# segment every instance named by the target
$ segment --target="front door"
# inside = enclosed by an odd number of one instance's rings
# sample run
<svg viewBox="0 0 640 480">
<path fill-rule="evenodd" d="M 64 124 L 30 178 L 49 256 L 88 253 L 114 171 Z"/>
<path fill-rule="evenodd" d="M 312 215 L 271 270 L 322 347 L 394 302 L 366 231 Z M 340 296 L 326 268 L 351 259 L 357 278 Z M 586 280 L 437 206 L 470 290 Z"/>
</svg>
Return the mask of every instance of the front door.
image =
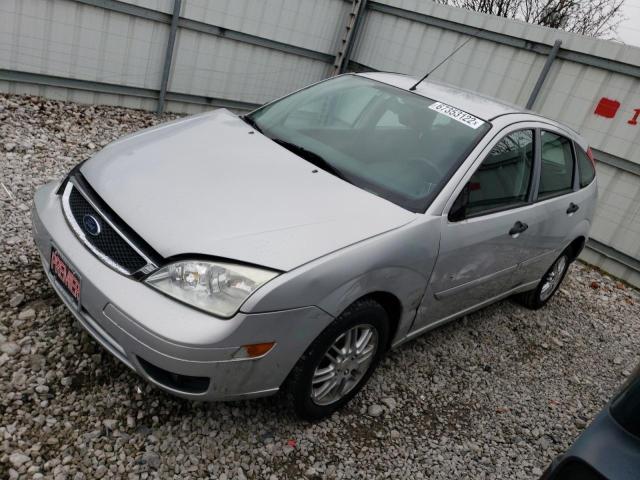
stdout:
<svg viewBox="0 0 640 480">
<path fill-rule="evenodd" d="M 526 243 L 528 236 L 540 226 L 532 202 L 532 187 L 535 129 L 515 130 L 498 140 L 465 185 L 446 218 L 443 215 L 439 255 L 414 328 L 419 329 L 473 307 L 501 295 L 515 286 L 514 273 L 518 265 L 527 258 Z"/>
</svg>

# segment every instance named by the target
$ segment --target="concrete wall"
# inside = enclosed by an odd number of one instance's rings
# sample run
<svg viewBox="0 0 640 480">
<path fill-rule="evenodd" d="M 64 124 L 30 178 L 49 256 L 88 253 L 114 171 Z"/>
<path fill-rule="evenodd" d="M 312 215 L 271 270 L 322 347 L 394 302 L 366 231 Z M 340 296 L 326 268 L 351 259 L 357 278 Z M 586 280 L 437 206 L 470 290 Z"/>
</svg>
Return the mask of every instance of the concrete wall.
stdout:
<svg viewBox="0 0 640 480">
<path fill-rule="evenodd" d="M 72 101 L 112 104 L 153 110 L 160 86 L 170 28 L 169 24 L 173 0 L 157 0 L 86 2 L 71 0 L 3 0 L 0 4 L 0 69 L 56 78 L 7 80 L 7 75 L 0 75 L 0 91 L 34 94 Z M 168 90 L 176 95 L 168 97 L 168 110 L 190 113 L 225 104 L 224 100 L 248 104 L 250 108 L 326 77 L 349 4 L 341 0 L 321 0 L 302 2 L 295 0 L 215 0 L 184 0 L 180 16 L 190 27 L 178 28 Z M 85 82 L 76 88 L 54 85 L 59 78 Z M 181 94 L 200 98 L 177 101 Z M 96 93 L 96 86 L 86 82 L 99 82 L 102 92 Z M 207 27 L 212 25 L 218 34 L 211 34 Z"/>
</svg>

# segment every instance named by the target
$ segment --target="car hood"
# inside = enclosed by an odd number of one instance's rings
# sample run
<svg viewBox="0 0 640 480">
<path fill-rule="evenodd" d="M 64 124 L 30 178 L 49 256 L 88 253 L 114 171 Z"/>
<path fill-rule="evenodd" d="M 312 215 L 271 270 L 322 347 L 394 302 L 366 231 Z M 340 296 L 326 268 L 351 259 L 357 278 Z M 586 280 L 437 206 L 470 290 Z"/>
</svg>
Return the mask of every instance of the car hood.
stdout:
<svg viewBox="0 0 640 480">
<path fill-rule="evenodd" d="M 163 257 L 185 254 L 202 254 L 245 262 L 285 271 L 344 247 L 404 225 L 415 218 L 415 214 L 344 181 L 318 168 L 254 130 L 233 113 L 223 109 L 154 127 L 111 144 L 81 166 L 81 173 L 102 199 L 139 235 Z"/>
</svg>

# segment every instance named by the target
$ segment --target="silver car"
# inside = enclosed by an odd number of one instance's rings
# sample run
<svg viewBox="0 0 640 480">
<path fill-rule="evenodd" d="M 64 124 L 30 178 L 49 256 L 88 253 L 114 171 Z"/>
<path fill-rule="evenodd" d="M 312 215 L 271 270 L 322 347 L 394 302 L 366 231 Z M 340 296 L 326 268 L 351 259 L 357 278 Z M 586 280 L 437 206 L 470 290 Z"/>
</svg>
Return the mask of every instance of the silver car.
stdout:
<svg viewBox="0 0 640 480">
<path fill-rule="evenodd" d="M 550 299 L 587 240 L 597 198 L 593 159 L 587 143 L 571 129 L 536 114 L 466 91 L 427 81 L 412 90 L 415 79 L 397 73 L 346 74 L 310 86 L 240 117 L 222 109 L 164 124 L 114 142 L 74 169 L 63 181 L 42 186 L 35 195 L 32 230 L 50 283 L 83 327 L 106 349 L 148 381 L 173 394 L 196 400 L 227 400 L 266 396 L 284 389 L 297 414 L 309 420 L 325 417 L 350 400 L 365 384 L 385 352 L 445 322 L 514 294 L 529 308 L 540 308 Z"/>
</svg>

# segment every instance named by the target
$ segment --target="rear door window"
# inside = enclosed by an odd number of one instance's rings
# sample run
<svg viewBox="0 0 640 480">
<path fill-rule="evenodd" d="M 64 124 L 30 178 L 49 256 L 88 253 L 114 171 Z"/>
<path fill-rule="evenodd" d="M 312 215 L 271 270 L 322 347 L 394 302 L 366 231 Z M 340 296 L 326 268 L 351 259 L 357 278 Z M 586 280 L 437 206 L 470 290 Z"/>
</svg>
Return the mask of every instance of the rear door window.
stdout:
<svg viewBox="0 0 640 480">
<path fill-rule="evenodd" d="M 465 216 L 475 216 L 520 205 L 527 202 L 530 189 L 534 150 L 534 130 L 522 130 L 509 134 L 496 144 L 467 184 L 468 198 Z"/>
<path fill-rule="evenodd" d="M 580 183 L 581 188 L 585 187 L 590 184 L 593 180 L 595 176 L 595 170 L 592 162 L 589 158 L 586 152 L 583 151 L 580 147 L 576 146 L 579 173 Z"/>
<path fill-rule="evenodd" d="M 572 142 L 567 138 L 548 131 L 541 131 L 541 164 L 540 181 L 538 193 L 538 198 L 543 199 L 565 194 L 573 191 L 574 161 L 572 147 Z"/>
</svg>

